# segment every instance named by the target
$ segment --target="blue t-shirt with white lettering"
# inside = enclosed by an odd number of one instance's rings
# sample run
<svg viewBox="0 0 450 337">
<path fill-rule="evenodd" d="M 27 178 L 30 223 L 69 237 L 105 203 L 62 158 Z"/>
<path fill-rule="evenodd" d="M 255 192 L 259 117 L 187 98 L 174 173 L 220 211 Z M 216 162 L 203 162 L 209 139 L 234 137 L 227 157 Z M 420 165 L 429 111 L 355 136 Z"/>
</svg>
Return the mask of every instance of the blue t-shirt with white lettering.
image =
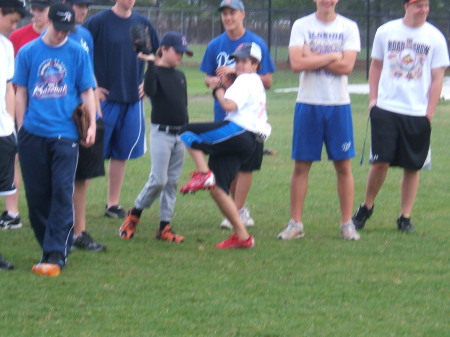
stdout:
<svg viewBox="0 0 450 337">
<path fill-rule="evenodd" d="M 41 37 L 20 48 L 16 58 L 15 65 L 16 71 L 13 78 L 13 84 L 28 88 L 28 103 L 24 118 L 23 127 L 29 132 L 35 135 L 48 138 L 56 138 L 60 137 L 79 140 L 78 132 L 72 117 L 73 110 L 81 101 L 80 94 L 84 91 L 95 87 L 92 67 L 88 55 L 78 42 L 68 39 L 60 46 L 55 47 L 45 44 Z"/>
<path fill-rule="evenodd" d="M 258 74 L 263 75 L 275 72 L 275 66 L 265 41 L 258 35 L 247 29 L 241 38 L 234 40 L 230 39 L 225 32 L 213 39 L 208 45 L 204 55 L 199 69 L 206 74 L 214 77 L 216 69 L 221 66 L 229 66 L 234 67 L 235 61 L 229 57 L 241 43 L 255 42 L 260 46 L 262 53 L 261 68 Z M 217 122 L 224 120 L 226 113 L 221 107 L 219 102 L 215 99 L 214 102 L 214 121 Z"/>
</svg>

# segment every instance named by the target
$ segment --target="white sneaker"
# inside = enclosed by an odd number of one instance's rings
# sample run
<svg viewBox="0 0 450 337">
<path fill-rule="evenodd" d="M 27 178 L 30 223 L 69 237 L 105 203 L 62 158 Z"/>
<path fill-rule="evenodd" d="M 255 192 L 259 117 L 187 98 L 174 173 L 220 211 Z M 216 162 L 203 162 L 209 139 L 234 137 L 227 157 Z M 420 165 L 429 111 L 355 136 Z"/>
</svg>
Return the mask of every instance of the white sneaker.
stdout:
<svg viewBox="0 0 450 337">
<path fill-rule="evenodd" d="M 239 210 L 239 212 L 240 218 L 244 225 L 244 226 L 249 227 L 254 226 L 255 223 L 253 218 L 251 218 L 248 208 L 245 206 Z M 230 222 L 227 218 L 224 218 L 220 225 L 220 228 L 224 229 L 228 229 L 232 230 L 233 228 L 232 224 Z"/>
<path fill-rule="evenodd" d="M 254 219 L 250 216 L 249 209 L 245 206 L 239 210 L 240 217 L 242 222 L 243 222 L 246 227 L 251 227 L 255 225 Z"/>
<path fill-rule="evenodd" d="M 340 225 L 340 233 L 342 238 L 346 240 L 359 240 L 360 238 L 360 236 L 358 232 L 356 231 L 355 226 L 352 220 L 349 220 L 347 223 L 343 224 Z"/>
<path fill-rule="evenodd" d="M 295 222 L 295 220 L 291 219 L 290 219 L 284 230 L 278 234 L 277 238 L 280 239 L 285 240 L 302 238 L 305 236 L 304 227 L 303 223 L 299 222 Z"/>
<path fill-rule="evenodd" d="M 224 218 L 220 225 L 220 228 L 224 229 L 228 229 L 233 230 L 233 227 L 229 220 L 226 218 Z"/>
</svg>

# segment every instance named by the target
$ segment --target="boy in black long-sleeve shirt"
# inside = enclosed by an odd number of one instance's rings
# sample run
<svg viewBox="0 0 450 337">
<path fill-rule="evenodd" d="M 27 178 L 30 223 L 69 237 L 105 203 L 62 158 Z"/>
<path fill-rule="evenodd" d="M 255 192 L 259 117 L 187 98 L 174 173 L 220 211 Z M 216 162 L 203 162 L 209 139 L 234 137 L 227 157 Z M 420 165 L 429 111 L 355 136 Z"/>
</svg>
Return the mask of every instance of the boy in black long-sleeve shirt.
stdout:
<svg viewBox="0 0 450 337">
<path fill-rule="evenodd" d="M 185 238 L 175 233 L 170 224 L 173 215 L 177 192 L 177 183 L 183 167 L 185 152 L 185 148 L 178 135 L 181 126 L 188 122 L 186 77 L 183 72 L 175 69 L 181 62 L 184 53 L 192 57 L 192 52 L 188 49 L 185 37 L 176 32 L 169 32 L 161 40 L 161 46 L 157 53 L 158 59 L 156 66 L 154 55 L 138 54 L 141 59 L 148 61 L 148 67 L 145 75 L 144 88 L 145 93 L 151 98 L 152 103 L 150 141 L 150 149 L 152 161 L 151 171 L 148 181 L 135 201 L 134 207 L 128 212 L 124 222 L 120 228 L 120 236 L 125 240 L 132 238 L 139 222 L 141 214 L 144 208 L 149 208 L 156 199 L 160 196 L 160 225 L 155 238 L 172 242 L 182 242 Z"/>
</svg>

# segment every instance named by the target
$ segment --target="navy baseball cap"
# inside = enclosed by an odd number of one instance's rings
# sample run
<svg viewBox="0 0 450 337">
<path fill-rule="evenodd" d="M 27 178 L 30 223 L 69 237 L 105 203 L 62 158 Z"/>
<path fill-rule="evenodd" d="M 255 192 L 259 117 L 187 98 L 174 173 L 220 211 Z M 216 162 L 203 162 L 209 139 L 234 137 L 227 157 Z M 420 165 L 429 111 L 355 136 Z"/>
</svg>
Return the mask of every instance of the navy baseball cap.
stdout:
<svg viewBox="0 0 450 337">
<path fill-rule="evenodd" d="M 93 0 L 67 0 L 66 2 L 70 3 L 71 4 L 86 4 L 90 5 L 95 1 Z"/>
<path fill-rule="evenodd" d="M 65 3 L 56 3 L 51 6 L 49 11 L 48 16 L 52 23 L 54 27 L 57 31 L 74 31 L 76 26 L 74 10 L 73 12 L 72 7 Z"/>
<path fill-rule="evenodd" d="M 193 52 L 187 48 L 187 41 L 185 37 L 181 34 L 177 32 L 173 31 L 166 33 L 162 38 L 160 42 L 161 47 L 162 46 L 166 46 L 173 47 L 176 51 L 180 53 L 184 53 L 191 57 L 193 56 Z"/>
<path fill-rule="evenodd" d="M 244 5 L 242 1 L 240 0 L 222 0 L 222 1 L 218 10 L 218 11 L 222 11 L 225 8 L 230 8 L 241 11 L 245 11 Z"/>
<path fill-rule="evenodd" d="M 31 15 L 27 9 L 26 8 L 26 4 L 25 0 L 0 0 L 0 7 L 3 8 L 12 8 L 16 10 L 23 17 L 28 16 L 26 15 Z"/>
<path fill-rule="evenodd" d="M 53 1 L 51 0 L 31 0 L 30 3 L 31 6 L 34 7 L 44 8 L 49 7 L 52 5 Z"/>
<path fill-rule="evenodd" d="M 236 49 L 230 56 L 230 58 L 234 58 L 243 59 L 247 58 L 252 57 L 256 59 L 260 62 L 262 58 L 262 54 L 261 49 L 259 45 L 253 42 L 249 43 L 243 43 L 239 45 Z"/>
</svg>

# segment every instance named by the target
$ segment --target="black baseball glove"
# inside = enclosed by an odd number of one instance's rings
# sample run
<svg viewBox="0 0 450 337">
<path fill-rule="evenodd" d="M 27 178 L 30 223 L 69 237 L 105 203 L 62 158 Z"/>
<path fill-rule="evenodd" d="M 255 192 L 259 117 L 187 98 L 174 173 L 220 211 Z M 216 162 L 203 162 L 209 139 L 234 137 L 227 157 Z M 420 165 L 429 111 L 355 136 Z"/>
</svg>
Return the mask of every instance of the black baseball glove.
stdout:
<svg viewBox="0 0 450 337">
<path fill-rule="evenodd" d="M 150 54 L 152 48 L 151 39 L 149 33 L 149 28 L 145 26 L 137 24 L 133 24 L 130 28 L 129 32 L 133 47 L 133 50 L 137 53 L 141 52 L 144 54 Z"/>
</svg>

